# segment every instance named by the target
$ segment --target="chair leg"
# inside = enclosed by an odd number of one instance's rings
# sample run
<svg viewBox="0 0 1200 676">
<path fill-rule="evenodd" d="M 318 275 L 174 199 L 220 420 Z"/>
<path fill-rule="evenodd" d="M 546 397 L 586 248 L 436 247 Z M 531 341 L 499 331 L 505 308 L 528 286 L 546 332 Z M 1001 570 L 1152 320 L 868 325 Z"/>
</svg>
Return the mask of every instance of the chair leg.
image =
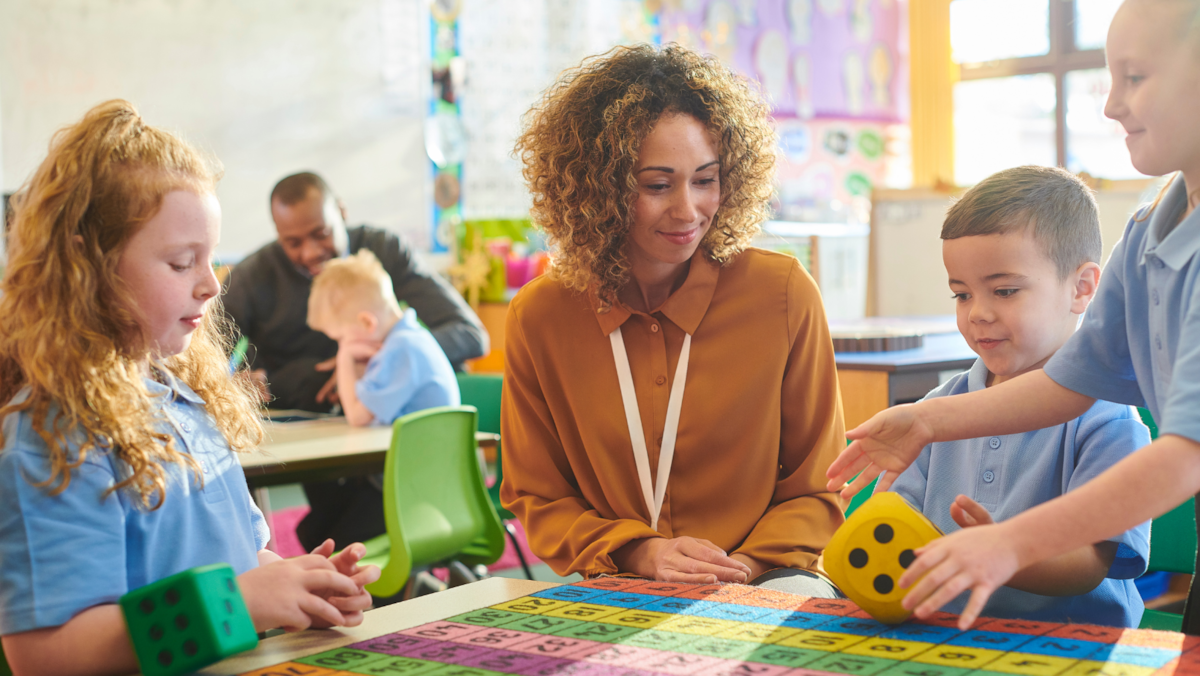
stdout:
<svg viewBox="0 0 1200 676">
<path fill-rule="evenodd" d="M 522 568 L 528 580 L 534 580 L 534 576 L 521 548 L 517 537 L 515 528 L 510 521 L 504 521 L 504 527 L 512 544 L 520 562 Z"/>
<path fill-rule="evenodd" d="M 478 581 L 479 578 L 462 562 L 456 560 L 449 562 L 447 567 L 449 572 L 449 587 L 455 587 L 460 586 Z"/>
</svg>

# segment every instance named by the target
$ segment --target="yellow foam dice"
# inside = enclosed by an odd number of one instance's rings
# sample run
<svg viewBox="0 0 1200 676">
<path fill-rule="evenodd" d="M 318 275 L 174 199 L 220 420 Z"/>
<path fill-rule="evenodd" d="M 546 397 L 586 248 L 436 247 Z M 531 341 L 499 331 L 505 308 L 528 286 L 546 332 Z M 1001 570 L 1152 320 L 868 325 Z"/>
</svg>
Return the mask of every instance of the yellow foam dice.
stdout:
<svg viewBox="0 0 1200 676">
<path fill-rule="evenodd" d="M 909 617 L 910 612 L 900 605 L 908 590 L 899 587 L 897 581 L 915 558 L 914 550 L 943 535 L 939 528 L 896 492 L 882 492 L 873 496 L 863 503 L 835 533 L 825 551 L 824 564 L 826 572 L 848 597 L 878 621 L 896 625 Z"/>
</svg>

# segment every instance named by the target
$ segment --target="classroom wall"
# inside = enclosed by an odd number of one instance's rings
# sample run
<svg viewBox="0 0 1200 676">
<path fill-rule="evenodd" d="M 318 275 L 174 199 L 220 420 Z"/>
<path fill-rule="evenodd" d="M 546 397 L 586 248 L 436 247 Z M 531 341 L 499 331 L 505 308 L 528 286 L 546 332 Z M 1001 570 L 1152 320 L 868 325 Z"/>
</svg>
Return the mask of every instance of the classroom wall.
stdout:
<svg viewBox="0 0 1200 676">
<path fill-rule="evenodd" d="M 135 102 L 149 123 L 170 128 L 219 157 L 226 170 L 218 192 L 225 215 L 220 254 L 237 258 L 273 238 L 267 199 L 275 181 L 294 170 L 313 169 L 323 173 L 344 200 L 352 223 L 367 222 L 408 234 L 422 249 L 428 245 L 431 189 L 421 127 L 428 103 L 428 19 L 426 3 L 413 0 L 7 0 L 0 3 L 0 189 L 18 189 L 43 158 L 53 131 L 76 120 L 93 104 L 119 96 Z"/>
</svg>

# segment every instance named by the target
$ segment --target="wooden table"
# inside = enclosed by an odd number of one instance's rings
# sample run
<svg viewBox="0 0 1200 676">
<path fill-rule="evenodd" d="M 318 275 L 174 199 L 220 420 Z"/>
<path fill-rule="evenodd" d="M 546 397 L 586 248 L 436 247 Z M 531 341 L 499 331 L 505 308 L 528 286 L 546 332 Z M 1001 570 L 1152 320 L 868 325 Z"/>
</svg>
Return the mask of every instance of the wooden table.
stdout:
<svg viewBox="0 0 1200 676">
<path fill-rule="evenodd" d="M 314 653 L 339 647 L 473 610 L 481 607 L 505 602 L 557 585 L 552 583 L 503 578 L 490 578 L 472 584 L 402 602 L 367 612 L 363 623 L 357 627 L 305 631 L 273 637 L 262 641 L 256 649 L 223 661 L 197 673 L 212 676 L 221 675 L 230 676 L 277 664 Z"/>
<path fill-rule="evenodd" d="M 392 434 L 392 426 L 352 427 L 342 416 L 307 421 L 280 423 L 268 422 L 264 424 L 266 435 L 265 443 L 255 452 L 238 455 L 249 485 L 253 489 L 276 485 L 325 480 L 338 477 L 382 473 Z M 481 432 L 475 435 L 480 447 L 495 446 L 499 435 Z"/>
<path fill-rule="evenodd" d="M 933 317 L 929 318 L 869 318 L 867 322 L 885 326 L 914 324 L 924 330 L 924 345 L 919 348 L 889 352 L 834 353 L 843 401 L 846 428 L 850 429 L 864 422 L 876 413 L 896 404 L 916 401 L 940 384 L 946 376 L 970 368 L 977 357 L 957 331 L 953 317 Z M 837 323 L 831 323 L 831 330 L 837 331 Z"/>
</svg>

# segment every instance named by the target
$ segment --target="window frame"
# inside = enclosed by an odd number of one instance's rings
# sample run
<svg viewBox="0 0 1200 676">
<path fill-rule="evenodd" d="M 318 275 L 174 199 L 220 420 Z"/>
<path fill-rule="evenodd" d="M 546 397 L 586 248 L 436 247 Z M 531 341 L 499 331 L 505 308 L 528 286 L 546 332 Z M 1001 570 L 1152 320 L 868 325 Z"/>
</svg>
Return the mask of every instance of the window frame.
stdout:
<svg viewBox="0 0 1200 676">
<path fill-rule="evenodd" d="M 1067 167 L 1066 82 L 1066 74 L 1071 71 L 1106 68 L 1105 54 L 1102 48 L 1081 50 L 1076 48 L 1074 27 L 1076 11 L 1076 0 L 1048 0 L 1050 48 L 1048 54 L 1013 58 L 977 63 L 958 63 L 959 73 L 958 81 L 967 81 L 1026 75 L 1049 73 L 1054 75 L 1056 96 L 1055 125 L 1055 140 L 1057 164 L 1061 167 Z"/>
</svg>

